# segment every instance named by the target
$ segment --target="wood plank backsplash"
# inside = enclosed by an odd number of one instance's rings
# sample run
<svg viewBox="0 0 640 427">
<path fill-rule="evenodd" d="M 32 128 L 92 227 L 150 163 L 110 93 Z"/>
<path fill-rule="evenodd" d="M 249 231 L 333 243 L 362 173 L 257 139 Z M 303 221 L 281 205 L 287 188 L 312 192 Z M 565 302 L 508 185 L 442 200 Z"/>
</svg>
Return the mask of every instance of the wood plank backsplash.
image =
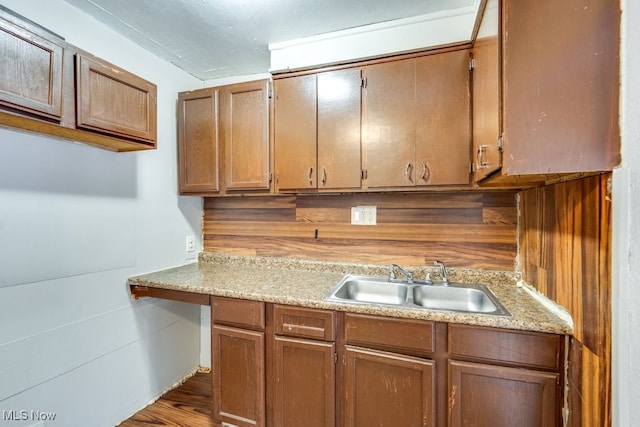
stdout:
<svg viewBox="0 0 640 427">
<path fill-rule="evenodd" d="M 412 193 L 396 193 L 333 195 L 262 196 L 246 197 L 204 198 L 204 251 L 257 256 L 271 256 L 336 261 L 382 264 L 393 262 L 402 265 L 431 265 L 435 259 L 441 260 L 451 267 L 489 269 L 513 271 L 516 256 L 517 212 L 515 191 L 496 191 L 490 192 Z M 352 206 L 377 205 L 377 226 L 350 225 Z"/>
<path fill-rule="evenodd" d="M 520 250 L 523 278 L 542 293 L 565 307 L 573 317 L 575 332 L 571 344 L 575 367 L 570 377 L 573 414 L 578 414 L 570 425 L 611 425 L 611 280 L 611 194 L 609 186 L 611 174 L 601 175 L 521 192 L 520 209 Z"/>
</svg>

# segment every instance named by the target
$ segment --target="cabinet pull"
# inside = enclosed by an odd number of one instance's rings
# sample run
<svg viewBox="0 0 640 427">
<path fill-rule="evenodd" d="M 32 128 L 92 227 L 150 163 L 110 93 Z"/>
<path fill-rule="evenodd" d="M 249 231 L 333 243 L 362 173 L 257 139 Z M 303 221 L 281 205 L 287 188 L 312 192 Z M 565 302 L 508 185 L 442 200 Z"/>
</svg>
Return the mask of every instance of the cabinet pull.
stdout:
<svg viewBox="0 0 640 427">
<path fill-rule="evenodd" d="M 412 170 L 412 164 L 409 162 L 406 167 L 405 172 L 406 178 L 411 182 L 413 182 L 411 174 Z"/>
<path fill-rule="evenodd" d="M 325 185 L 326 185 L 327 181 L 327 174 L 326 169 L 327 168 L 323 167 L 323 171 L 322 184 Z"/>
<path fill-rule="evenodd" d="M 313 182 L 312 178 L 313 172 L 313 167 L 310 167 L 308 177 L 310 187 L 311 186 L 313 186 Z"/>
<path fill-rule="evenodd" d="M 476 161 L 477 169 L 483 169 L 488 167 L 487 156 L 487 145 L 481 145 L 480 147 L 479 145 L 476 155 Z"/>
<path fill-rule="evenodd" d="M 430 178 L 430 170 L 424 161 L 423 163 L 422 161 L 422 173 L 420 178 L 425 181 L 428 181 Z"/>
</svg>

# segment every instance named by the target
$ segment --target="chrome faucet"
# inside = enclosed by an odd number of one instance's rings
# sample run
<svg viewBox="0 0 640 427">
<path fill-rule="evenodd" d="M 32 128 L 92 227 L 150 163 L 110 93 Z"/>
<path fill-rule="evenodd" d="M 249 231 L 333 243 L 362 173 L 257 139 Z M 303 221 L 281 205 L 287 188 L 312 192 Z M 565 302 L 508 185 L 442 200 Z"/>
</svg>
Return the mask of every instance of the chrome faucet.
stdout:
<svg viewBox="0 0 640 427">
<path fill-rule="evenodd" d="M 434 263 L 434 265 L 439 267 L 441 277 L 443 282 L 443 286 L 448 286 L 449 283 L 445 265 L 443 262 L 436 260 Z"/>
<path fill-rule="evenodd" d="M 389 271 L 389 281 L 395 281 L 399 280 L 396 276 L 395 270 L 397 270 L 403 275 L 407 278 L 407 282 L 410 284 L 413 284 L 413 273 L 407 271 L 395 264 L 390 264 Z"/>
</svg>

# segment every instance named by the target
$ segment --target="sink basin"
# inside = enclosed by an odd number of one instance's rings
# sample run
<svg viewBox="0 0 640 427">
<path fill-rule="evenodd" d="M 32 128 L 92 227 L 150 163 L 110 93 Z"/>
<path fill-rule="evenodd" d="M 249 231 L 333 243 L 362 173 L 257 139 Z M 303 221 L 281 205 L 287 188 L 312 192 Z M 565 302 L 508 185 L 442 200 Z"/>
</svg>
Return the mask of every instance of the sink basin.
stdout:
<svg viewBox="0 0 640 427">
<path fill-rule="evenodd" d="M 400 307 L 434 310 L 442 310 L 471 313 L 479 313 L 506 316 L 511 316 L 486 286 L 481 284 L 472 284 L 452 283 L 447 286 L 438 283 L 430 284 L 411 283 L 390 281 L 385 278 L 347 275 L 324 296 L 324 300 L 355 304 L 388 305 Z"/>
</svg>

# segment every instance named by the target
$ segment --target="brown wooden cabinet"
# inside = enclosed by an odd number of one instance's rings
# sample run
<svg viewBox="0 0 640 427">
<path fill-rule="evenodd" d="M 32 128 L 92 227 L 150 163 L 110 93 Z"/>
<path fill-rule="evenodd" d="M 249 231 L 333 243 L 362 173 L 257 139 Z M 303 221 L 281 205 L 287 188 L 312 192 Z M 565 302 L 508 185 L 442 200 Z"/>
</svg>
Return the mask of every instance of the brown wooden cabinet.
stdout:
<svg viewBox="0 0 640 427">
<path fill-rule="evenodd" d="M 213 415 L 216 422 L 226 422 L 240 427 L 265 425 L 265 325 L 264 304 L 260 302 L 218 297 L 213 297 L 211 302 L 212 310 L 212 383 Z"/>
<path fill-rule="evenodd" d="M 249 190 L 269 190 L 271 181 L 269 122 L 269 88 L 270 80 L 261 80 L 220 87 L 220 136 L 221 146 L 224 152 L 224 187 L 226 191 Z"/>
<path fill-rule="evenodd" d="M 31 22 L 14 15 L 4 8 L 0 8 L 0 109 L 0 126 L 31 131 L 66 139 L 116 151 L 132 151 L 156 148 L 157 136 L 157 90 L 156 85 L 102 60 L 65 42 L 62 38 Z"/>
<path fill-rule="evenodd" d="M 178 93 L 178 160 L 179 190 L 181 194 L 189 194 L 209 196 L 237 192 L 268 192 L 271 187 L 271 151 L 269 131 L 270 103 L 269 96 L 269 80 L 255 81 Z"/>
<path fill-rule="evenodd" d="M 558 3 L 551 0 L 537 1 L 502 0 L 488 2 L 477 42 L 473 49 L 475 66 L 474 75 L 474 148 L 476 160 L 475 180 L 491 176 L 480 183 L 487 185 L 513 184 L 548 180 L 558 174 L 570 175 L 585 172 L 608 171 L 620 163 L 620 141 L 618 120 L 619 58 L 619 4 L 604 0 L 571 0 Z"/>
<path fill-rule="evenodd" d="M 360 69 L 346 69 L 280 79 L 275 81 L 274 131 L 275 137 L 275 165 L 278 191 L 313 190 L 360 189 L 361 184 L 361 143 L 360 138 L 361 78 Z"/>
<path fill-rule="evenodd" d="M 79 53 L 76 56 L 76 91 L 77 127 L 83 129 L 104 133 L 131 139 L 155 143 L 157 136 L 157 111 L 156 85 L 91 55 Z"/>
<path fill-rule="evenodd" d="M 335 359 L 336 355 L 334 325 L 335 314 L 329 311 L 274 305 L 273 310 L 274 336 L 272 340 L 274 362 L 268 365 L 274 370 L 268 377 L 272 382 L 273 396 L 273 414 L 268 426 L 307 426 L 328 427 L 335 426 L 336 419 L 335 402 Z"/>
<path fill-rule="evenodd" d="M 470 115 L 469 50 L 459 50 L 366 66 L 363 70 L 365 81 L 363 115 L 363 149 L 366 160 L 366 187 L 371 188 L 428 186 L 435 185 L 464 185 L 470 182 Z"/>
<path fill-rule="evenodd" d="M 188 92 L 180 93 L 178 97 L 178 168 L 179 190 L 181 194 L 198 193 L 206 193 L 215 194 L 220 190 L 219 181 L 220 157 L 218 119 L 218 90 L 214 88 L 209 88 Z"/>
</svg>

